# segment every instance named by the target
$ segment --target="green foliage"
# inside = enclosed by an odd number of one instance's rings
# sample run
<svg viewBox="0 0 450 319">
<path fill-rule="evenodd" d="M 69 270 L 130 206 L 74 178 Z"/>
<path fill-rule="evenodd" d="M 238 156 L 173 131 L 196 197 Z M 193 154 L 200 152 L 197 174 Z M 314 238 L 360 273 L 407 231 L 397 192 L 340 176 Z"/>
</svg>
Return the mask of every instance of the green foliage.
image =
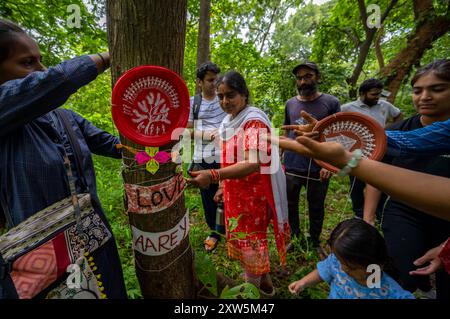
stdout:
<svg viewBox="0 0 450 319">
<path fill-rule="evenodd" d="M 210 291 L 213 295 L 221 299 L 259 299 L 260 296 L 258 288 L 252 284 L 248 283 L 244 283 L 231 288 L 227 284 L 222 291 L 219 296 L 218 292 L 217 281 L 217 273 L 214 266 L 213 262 L 209 255 L 204 252 L 198 252 L 195 256 L 195 270 L 198 278 L 203 285 L 203 287 Z"/>
<path fill-rule="evenodd" d="M 104 2 L 90 0 L 86 1 L 80 0 L 59 0 L 57 4 L 52 0 L 36 0 L 32 1 L 22 0 L 9 0 L 0 2 L 0 17 L 6 18 L 15 22 L 28 31 L 31 36 L 36 40 L 39 45 L 42 52 L 44 64 L 49 65 L 55 65 L 60 61 L 77 55 L 107 50 L 106 31 L 100 24 L 101 14 L 104 10 Z M 67 22 L 72 12 L 67 10 L 69 5 L 77 5 L 80 9 L 80 28 L 74 27 L 70 27 Z"/>
<path fill-rule="evenodd" d="M 206 253 L 202 252 L 198 252 L 195 256 L 195 270 L 198 278 L 202 283 L 214 296 L 218 296 L 217 285 L 216 272 L 213 264 L 210 257 Z"/>
<path fill-rule="evenodd" d="M 332 0 L 322 5 L 314 5 L 311 1 L 289 0 L 218 0 L 211 3 L 211 60 L 218 64 L 224 73 L 233 68 L 244 75 L 250 90 L 252 103 L 268 113 L 275 127 L 280 127 L 284 120 L 285 101 L 296 94 L 295 82 L 290 70 L 301 60 L 311 59 L 319 63 L 322 75 L 320 90 L 338 97 L 342 103 L 349 101 L 346 79 L 350 77 L 356 62 L 359 46 L 365 36 L 356 1 L 342 0 Z M 106 30 L 104 22 L 105 1 L 89 0 L 7 0 L 0 2 L 0 16 L 14 21 L 26 29 L 37 41 L 42 51 L 45 64 L 50 66 L 77 55 L 94 53 L 107 50 Z M 205 255 L 203 242 L 210 231 L 206 225 L 200 195 L 198 189 L 186 189 L 185 194 L 185 205 L 189 209 L 191 222 L 190 241 L 196 255 L 197 274 L 210 292 L 223 298 L 238 297 L 259 298 L 259 293 L 254 286 L 242 283 L 240 262 L 227 258 L 225 239 L 221 239 L 217 248 L 212 254 Z M 120 161 L 94 156 L 98 193 L 117 242 L 129 298 L 141 298 L 140 288 L 135 275 L 131 233 L 123 201 L 123 185 Z M 326 298 L 329 290 L 326 283 L 307 289 L 298 296 L 292 296 L 287 290 L 288 284 L 304 276 L 314 269 L 319 259 L 307 240 L 309 225 L 304 189 L 301 194 L 300 209 L 302 237 L 294 241 L 295 250 L 287 256 L 287 275 L 281 275 L 277 263 L 278 259 L 273 231 L 268 236 L 273 273 L 273 281 L 279 298 L 305 298 L 309 299 Z M 108 72 L 81 89 L 69 99 L 65 106 L 79 113 L 100 128 L 117 135 L 111 116 L 111 76 Z M 410 0 L 400 0 L 385 22 L 381 36 L 381 45 L 385 62 L 390 61 L 405 45 L 408 37 L 417 25 Z M 348 180 L 332 178 L 326 202 L 326 210 L 322 239 L 326 239 L 337 223 L 352 216 Z M 196 66 L 199 0 L 188 0 L 188 15 L 183 75 L 190 92 L 194 93 Z M 419 63 L 423 65 L 437 58 L 449 57 L 450 35 L 448 33 L 433 43 Z M 395 102 L 407 116 L 415 112 L 411 102 L 411 88 L 407 77 L 404 82 Z M 369 52 L 359 83 L 368 77 L 377 76 L 379 68 L 373 48 Z M 71 4 L 79 5 L 81 12 L 81 28 L 68 28 L 67 21 L 70 14 L 66 7 Z M 219 292 L 214 278 L 218 271 L 240 284 Z M 437 15 L 445 15 L 448 1 L 433 0 Z M 374 3 L 379 4 L 382 10 L 387 7 L 388 0 L 371 1 L 367 0 L 365 4 Z M 230 229 L 237 227 L 237 220 L 230 220 Z"/>
<path fill-rule="evenodd" d="M 239 285 L 232 288 L 230 288 L 227 286 L 225 287 L 220 296 L 220 299 L 259 299 L 260 297 L 260 293 L 257 287 L 252 284 L 248 283 L 244 283 Z"/>
</svg>

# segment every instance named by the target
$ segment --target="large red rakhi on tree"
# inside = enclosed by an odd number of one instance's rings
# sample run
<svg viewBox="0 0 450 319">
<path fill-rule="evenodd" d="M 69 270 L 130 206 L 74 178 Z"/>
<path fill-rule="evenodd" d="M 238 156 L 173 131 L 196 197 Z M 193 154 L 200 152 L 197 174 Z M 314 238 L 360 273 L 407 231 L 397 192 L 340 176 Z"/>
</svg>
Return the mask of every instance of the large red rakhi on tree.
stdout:
<svg viewBox="0 0 450 319">
<path fill-rule="evenodd" d="M 178 74 L 166 68 L 157 66 L 139 66 L 128 71 L 119 78 L 114 87 L 112 94 L 112 114 L 113 120 L 120 133 L 130 140 L 140 145 L 157 147 L 170 143 L 173 130 L 179 128 L 185 128 L 188 120 L 189 112 L 189 93 L 185 83 Z"/>
<path fill-rule="evenodd" d="M 329 116 L 321 120 L 315 125 L 314 130 L 320 133 L 319 141 L 324 142 L 337 142 L 343 145 L 346 150 L 351 151 L 357 149 L 361 149 L 364 158 L 379 160 L 383 157 L 386 151 L 386 137 L 384 129 L 377 121 L 368 116 L 354 112 L 341 112 Z M 336 173 L 339 169 L 325 162 L 318 160 L 314 160 L 322 167 L 332 172 Z"/>
</svg>

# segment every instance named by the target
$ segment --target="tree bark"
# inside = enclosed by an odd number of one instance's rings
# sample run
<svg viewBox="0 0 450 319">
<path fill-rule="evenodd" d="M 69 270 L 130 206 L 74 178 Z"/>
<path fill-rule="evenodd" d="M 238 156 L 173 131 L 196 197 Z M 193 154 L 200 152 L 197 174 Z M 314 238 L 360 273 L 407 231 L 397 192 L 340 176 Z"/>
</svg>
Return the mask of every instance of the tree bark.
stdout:
<svg viewBox="0 0 450 319">
<path fill-rule="evenodd" d="M 384 29 L 383 25 L 378 32 L 375 39 L 375 43 L 374 44 L 376 57 L 379 65 L 379 68 L 380 70 L 384 68 L 385 67 L 383 54 L 381 46 L 381 40 L 383 36 Z"/>
<path fill-rule="evenodd" d="M 111 70 L 113 86 L 121 75 L 131 68 L 142 65 L 156 65 L 168 68 L 179 74 L 182 74 L 185 40 L 187 8 L 187 0 L 107 0 L 107 11 L 108 39 L 112 64 Z M 194 284 L 193 254 L 188 235 L 176 248 L 163 255 L 157 256 L 146 256 L 134 250 L 136 266 L 136 272 L 144 298 L 191 298 L 195 297 Z M 130 224 L 145 232 L 156 233 L 169 230 L 178 224 L 185 214 L 184 194 L 171 207 L 162 211 L 150 214 L 139 214 L 129 213 Z M 124 183 L 145 186 L 158 184 L 174 175 L 176 167 L 175 163 L 163 164 L 155 175 L 151 175 L 144 169 L 137 171 L 123 171 Z M 124 149 L 124 156 L 123 160 L 126 167 L 130 166 L 134 161 L 133 154 Z M 121 136 L 122 144 L 139 149 L 145 148 Z M 160 147 L 160 150 L 169 150 L 174 143 Z"/>
<path fill-rule="evenodd" d="M 198 36 L 197 59 L 197 68 L 199 68 L 201 64 L 210 60 L 210 16 L 211 0 L 200 0 L 200 6 L 199 29 Z M 198 85 L 196 85 L 196 94 L 199 94 L 201 91 L 201 87 Z"/>
<path fill-rule="evenodd" d="M 448 13 L 450 10 L 450 2 L 448 11 L 446 16 L 436 16 L 430 1 L 416 1 L 414 2 L 415 14 L 419 20 L 414 32 L 408 39 L 406 47 L 398 53 L 380 73 L 385 80 L 385 86 L 391 93 L 388 99 L 393 104 L 403 81 L 408 77 L 414 65 L 418 64 L 426 50 L 432 47 L 433 42 L 450 31 L 450 19 Z"/>
<path fill-rule="evenodd" d="M 365 31 L 366 37 L 361 46 L 359 51 L 357 63 L 353 71 L 352 75 L 347 81 L 350 87 L 349 94 L 351 98 L 356 98 L 356 84 L 362 71 L 365 62 L 376 33 L 376 29 L 374 28 L 370 29 L 367 25 L 367 15 L 366 8 L 364 0 L 358 0 L 359 7 L 361 19 Z M 389 14 L 389 13 L 398 1 L 399 0 L 392 0 L 384 12 L 380 19 L 381 25 Z"/>
</svg>

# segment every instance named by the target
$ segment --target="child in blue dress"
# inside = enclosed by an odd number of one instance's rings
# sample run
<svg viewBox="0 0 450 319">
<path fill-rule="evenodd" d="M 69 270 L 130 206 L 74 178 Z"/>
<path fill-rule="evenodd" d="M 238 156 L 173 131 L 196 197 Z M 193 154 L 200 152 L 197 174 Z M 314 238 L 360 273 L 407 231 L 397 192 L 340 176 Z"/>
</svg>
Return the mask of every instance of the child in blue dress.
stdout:
<svg viewBox="0 0 450 319">
<path fill-rule="evenodd" d="M 329 243 L 332 253 L 324 260 L 318 263 L 316 269 L 301 279 L 290 284 L 288 289 L 291 293 L 296 294 L 323 281 L 327 282 L 330 286 L 329 299 L 415 299 L 411 293 L 402 289 L 398 283 L 382 270 L 388 259 L 385 241 L 378 230 L 361 219 L 354 218 L 342 222 L 335 228 L 330 236 Z"/>
</svg>

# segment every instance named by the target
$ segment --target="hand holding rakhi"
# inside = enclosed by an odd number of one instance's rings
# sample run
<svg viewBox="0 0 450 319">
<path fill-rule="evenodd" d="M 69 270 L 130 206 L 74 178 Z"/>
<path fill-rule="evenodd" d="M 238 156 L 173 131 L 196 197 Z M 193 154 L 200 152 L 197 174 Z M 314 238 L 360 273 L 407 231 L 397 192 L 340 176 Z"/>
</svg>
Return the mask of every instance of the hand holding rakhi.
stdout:
<svg viewBox="0 0 450 319">
<path fill-rule="evenodd" d="M 341 168 L 345 166 L 351 158 L 351 153 L 345 150 L 343 146 L 336 142 L 317 142 L 310 138 L 303 136 L 297 137 L 295 140 L 284 137 L 267 136 L 266 138 L 272 143 L 279 146 L 281 149 L 292 151 L 304 156 L 310 157 L 324 161 Z"/>
<path fill-rule="evenodd" d="M 208 188 L 211 183 L 212 179 L 212 177 L 210 171 L 206 170 L 202 170 L 198 171 L 191 171 L 190 174 L 193 178 L 187 179 L 187 181 L 189 184 L 203 189 Z"/>
<path fill-rule="evenodd" d="M 324 168 L 323 167 L 320 171 L 320 177 L 321 181 L 325 181 L 329 179 L 330 179 L 333 174 L 333 173 L 328 170 Z"/>
</svg>

